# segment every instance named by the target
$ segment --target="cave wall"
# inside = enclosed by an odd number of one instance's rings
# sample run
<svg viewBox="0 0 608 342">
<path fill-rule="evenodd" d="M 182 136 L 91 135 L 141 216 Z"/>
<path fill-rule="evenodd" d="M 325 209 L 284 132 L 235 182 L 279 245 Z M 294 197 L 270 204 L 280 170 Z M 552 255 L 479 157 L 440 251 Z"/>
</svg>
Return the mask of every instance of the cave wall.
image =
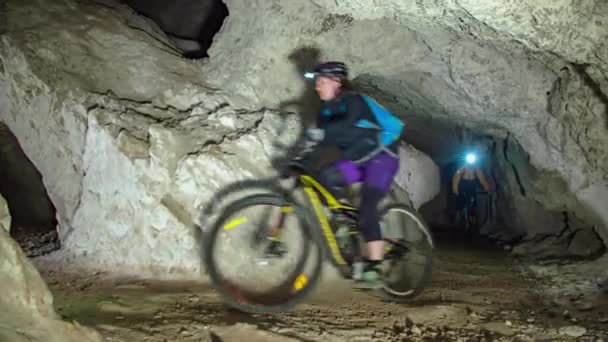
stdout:
<svg viewBox="0 0 608 342">
<path fill-rule="evenodd" d="M 285 0 L 260 3 L 226 1 L 231 13 L 210 51 L 210 62 L 204 66 L 206 78 L 214 84 L 238 95 L 233 99 L 244 106 L 259 104 L 271 106 L 283 99 L 292 97 L 302 89 L 300 71 L 289 55 L 302 46 L 314 46 L 321 50 L 321 58 L 345 60 L 352 67 L 353 78 L 364 77 L 376 87 L 374 94 L 381 94 L 385 105 L 403 116 L 411 132 L 419 132 L 415 146 L 435 157 L 431 152 L 447 145 L 447 132 L 429 135 L 429 121 L 439 127 L 461 125 L 481 135 L 492 135 L 501 140 L 510 135 L 525 148 L 531 166 L 538 171 L 536 181 L 544 186 L 538 188 L 540 203 L 549 210 L 566 207 L 589 225 L 599 225 L 604 239 L 608 231 L 608 213 L 601 207 L 608 198 L 605 164 L 608 156 L 607 114 L 608 72 L 607 26 L 608 3 L 600 1 L 577 3 L 562 1 L 543 3 L 520 0 L 507 3 L 500 1 L 452 1 L 432 4 L 418 1 L 388 1 L 381 4 L 359 1 L 332 1 L 318 0 L 294 3 Z M 437 145 L 418 146 L 423 140 L 438 140 Z"/>
<path fill-rule="evenodd" d="M 497 202 L 497 226 L 487 233 L 495 238 L 506 241 L 517 241 L 518 245 L 512 250 L 513 254 L 531 256 L 540 258 L 557 257 L 595 257 L 602 253 L 605 249 L 601 236 L 601 230 L 599 226 L 581 219 L 573 209 L 557 201 L 551 205 L 553 199 L 564 195 L 568 187 L 562 179 L 556 176 L 551 184 L 547 182 L 548 178 L 529 164 L 529 156 L 519 143 L 509 136 L 497 143 L 492 155 L 494 175 L 499 196 Z"/>
</svg>

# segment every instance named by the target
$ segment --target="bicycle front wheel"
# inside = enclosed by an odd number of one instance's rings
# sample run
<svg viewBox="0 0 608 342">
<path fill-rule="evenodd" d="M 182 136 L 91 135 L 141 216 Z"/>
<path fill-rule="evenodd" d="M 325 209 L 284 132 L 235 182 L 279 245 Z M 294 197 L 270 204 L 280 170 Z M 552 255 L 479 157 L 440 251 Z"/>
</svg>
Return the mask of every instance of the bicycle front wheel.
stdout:
<svg viewBox="0 0 608 342">
<path fill-rule="evenodd" d="M 289 202 L 281 196 L 273 194 L 256 194 L 236 201 L 224 210 L 204 239 L 203 262 L 212 283 L 227 304 L 239 310 L 254 313 L 274 312 L 287 310 L 306 297 L 319 281 L 322 263 L 320 244 L 316 243 L 311 234 L 315 226 L 311 225 L 310 215 L 302 208 Z M 275 227 L 278 221 L 281 226 L 281 245 L 285 253 L 269 254 L 269 246 L 272 241 L 266 238 Z"/>
<path fill-rule="evenodd" d="M 412 208 L 402 204 L 390 204 L 381 212 L 381 227 L 385 245 L 385 260 L 383 264 L 384 274 L 384 292 L 394 299 L 410 299 L 418 295 L 427 285 L 430 280 L 432 271 L 432 254 L 434 246 L 434 241 L 426 223 L 419 213 Z"/>
</svg>

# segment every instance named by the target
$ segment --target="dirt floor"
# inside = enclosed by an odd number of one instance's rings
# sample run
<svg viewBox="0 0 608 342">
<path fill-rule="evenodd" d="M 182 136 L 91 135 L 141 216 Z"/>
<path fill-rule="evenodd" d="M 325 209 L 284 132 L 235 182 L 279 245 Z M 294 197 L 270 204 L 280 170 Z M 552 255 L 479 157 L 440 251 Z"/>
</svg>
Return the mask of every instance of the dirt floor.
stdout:
<svg viewBox="0 0 608 342">
<path fill-rule="evenodd" d="M 108 341 L 350 341 L 597 341 L 608 340 L 608 296 L 593 290 L 592 286 L 582 287 L 575 277 L 576 265 L 534 265 L 517 262 L 502 251 L 469 244 L 453 243 L 438 245 L 432 285 L 417 298 L 406 304 L 391 303 L 369 293 L 351 290 L 347 281 L 326 281 L 308 301 L 289 312 L 278 314 L 250 315 L 227 309 L 213 290 L 204 284 L 134 280 L 114 280 L 103 274 L 85 274 L 73 275 L 41 270 L 55 296 L 55 307 L 64 318 L 97 328 Z"/>
</svg>

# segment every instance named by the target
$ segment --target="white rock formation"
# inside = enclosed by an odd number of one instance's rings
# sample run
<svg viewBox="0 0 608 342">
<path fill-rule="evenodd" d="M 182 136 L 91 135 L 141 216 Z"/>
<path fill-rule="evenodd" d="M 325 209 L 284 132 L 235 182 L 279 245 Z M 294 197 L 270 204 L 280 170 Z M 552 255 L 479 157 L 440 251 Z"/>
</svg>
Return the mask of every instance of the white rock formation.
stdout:
<svg viewBox="0 0 608 342">
<path fill-rule="evenodd" d="M 395 178 L 395 182 L 406 192 L 414 208 L 418 209 L 439 194 L 440 188 L 440 173 L 438 167 L 430 157 L 407 144 L 402 144 L 399 150 L 400 162 L 400 170 L 398 174 Z"/>
<path fill-rule="evenodd" d="M 6 221 L 10 222 L 10 215 L 3 199 L 0 195 L 0 221 L 2 225 L 0 229 L 0 284 L 2 284 L 3 293 L 0 297 L 0 341 L 23 342 L 75 342 L 102 341 L 101 336 L 95 331 L 89 328 L 81 326 L 77 323 L 62 321 L 53 308 L 53 298 L 45 283 L 36 269 L 21 250 L 15 241 L 10 237 L 5 225 Z"/>
</svg>

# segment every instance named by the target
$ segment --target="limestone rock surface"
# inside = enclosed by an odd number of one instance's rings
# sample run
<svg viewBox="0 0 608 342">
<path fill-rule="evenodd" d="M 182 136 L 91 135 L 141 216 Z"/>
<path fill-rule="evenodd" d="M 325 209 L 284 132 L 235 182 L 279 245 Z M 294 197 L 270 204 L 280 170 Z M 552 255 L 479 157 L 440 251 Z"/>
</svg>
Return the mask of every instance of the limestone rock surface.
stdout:
<svg viewBox="0 0 608 342">
<path fill-rule="evenodd" d="M 0 297 L 0 341 L 23 342 L 29 341 L 70 342 L 87 342 L 102 341 L 101 337 L 96 331 L 73 322 L 63 322 L 53 309 L 53 298 L 45 283 L 36 269 L 5 229 L 0 229 L 0 283 L 3 289 L 3 293 Z M 0 218 L 2 218 L 2 227 L 10 217 L 6 205 L 0 205 Z M 5 204 L 4 199 L 0 195 L 0 204 Z"/>
</svg>

